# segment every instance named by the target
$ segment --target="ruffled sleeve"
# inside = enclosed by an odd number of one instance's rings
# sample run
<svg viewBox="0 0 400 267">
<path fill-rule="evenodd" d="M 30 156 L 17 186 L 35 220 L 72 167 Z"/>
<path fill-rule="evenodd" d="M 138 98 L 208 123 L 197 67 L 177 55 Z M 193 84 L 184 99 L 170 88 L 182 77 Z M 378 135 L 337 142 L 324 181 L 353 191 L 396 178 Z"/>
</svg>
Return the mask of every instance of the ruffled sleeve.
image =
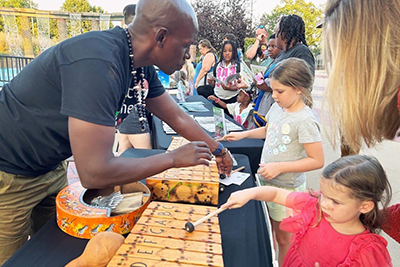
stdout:
<svg viewBox="0 0 400 267">
<path fill-rule="evenodd" d="M 283 220 L 280 225 L 280 229 L 288 232 L 295 233 L 301 232 L 300 234 L 304 233 L 306 228 L 311 225 L 316 224 L 317 220 L 317 208 L 318 198 L 311 196 L 307 193 L 297 192 L 293 192 L 288 195 L 286 202 L 286 207 L 293 209 L 293 213 L 294 215 Z"/>
<path fill-rule="evenodd" d="M 386 240 L 382 237 L 376 234 L 367 233 L 365 234 L 361 234 L 354 239 L 352 244 L 350 247 L 350 251 L 348 256 L 344 263 L 338 266 L 339 267 L 393 267 L 392 262 L 389 254 L 387 248 L 387 244 Z"/>
</svg>

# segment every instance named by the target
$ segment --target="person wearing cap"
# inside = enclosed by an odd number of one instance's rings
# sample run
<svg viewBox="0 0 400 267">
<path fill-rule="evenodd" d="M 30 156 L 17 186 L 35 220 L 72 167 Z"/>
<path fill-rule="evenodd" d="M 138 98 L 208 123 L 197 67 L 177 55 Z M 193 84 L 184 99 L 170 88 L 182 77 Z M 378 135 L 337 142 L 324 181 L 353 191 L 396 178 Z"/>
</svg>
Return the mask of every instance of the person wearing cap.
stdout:
<svg viewBox="0 0 400 267">
<path fill-rule="evenodd" d="M 229 113 L 234 119 L 234 120 L 247 129 L 254 129 L 254 124 L 252 119 L 253 109 L 252 105 L 250 104 L 252 101 L 252 97 L 250 91 L 245 88 L 240 88 L 237 98 L 237 102 L 233 103 L 226 103 L 217 97 L 213 95 L 209 96 L 208 99 L 213 101 L 219 104 L 222 108 L 227 109 Z"/>
<path fill-rule="evenodd" d="M 256 29 L 256 38 L 255 43 L 247 48 L 246 55 L 246 59 L 250 60 L 250 64 L 259 64 L 268 57 L 267 52 L 268 34 L 266 29 L 264 25 L 259 25 Z"/>
</svg>

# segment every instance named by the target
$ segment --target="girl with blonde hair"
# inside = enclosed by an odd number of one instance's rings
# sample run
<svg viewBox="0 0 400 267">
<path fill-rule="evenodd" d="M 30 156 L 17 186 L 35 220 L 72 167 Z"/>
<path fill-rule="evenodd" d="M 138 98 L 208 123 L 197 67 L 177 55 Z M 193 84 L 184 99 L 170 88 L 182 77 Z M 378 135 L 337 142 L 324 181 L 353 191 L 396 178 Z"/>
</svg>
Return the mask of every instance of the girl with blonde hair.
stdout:
<svg viewBox="0 0 400 267">
<path fill-rule="evenodd" d="M 329 80 L 326 93 L 329 105 L 333 144 L 339 132 L 346 145 L 358 152 L 364 142 L 369 148 L 385 139 L 398 139 L 398 130 L 400 126 L 400 26 L 400 4 L 398 0 L 371 0 L 367 1 L 353 0 L 327 0 L 323 30 L 323 46 L 325 62 L 329 75 Z M 398 242 L 400 242 L 400 203 L 387 209 L 385 222 L 382 229 Z"/>
<path fill-rule="evenodd" d="M 324 163 L 324 158 L 319 125 L 311 109 L 312 101 L 310 92 L 313 84 L 313 76 L 308 64 L 304 60 L 296 58 L 288 58 L 278 63 L 269 76 L 275 102 L 266 116 L 267 124 L 266 126 L 247 131 L 230 133 L 223 138 L 229 141 L 236 141 L 245 138 L 265 139 L 264 145 L 261 157 L 260 167 L 256 175 L 262 185 L 273 186 L 287 190 L 300 192 L 306 190 L 306 172 L 321 168 Z M 281 230 L 280 225 L 283 219 L 287 217 L 290 212 L 286 207 L 279 203 L 267 202 L 268 209 L 279 250 L 278 259 L 280 266 L 290 246 L 290 239 L 291 233 Z"/>
</svg>

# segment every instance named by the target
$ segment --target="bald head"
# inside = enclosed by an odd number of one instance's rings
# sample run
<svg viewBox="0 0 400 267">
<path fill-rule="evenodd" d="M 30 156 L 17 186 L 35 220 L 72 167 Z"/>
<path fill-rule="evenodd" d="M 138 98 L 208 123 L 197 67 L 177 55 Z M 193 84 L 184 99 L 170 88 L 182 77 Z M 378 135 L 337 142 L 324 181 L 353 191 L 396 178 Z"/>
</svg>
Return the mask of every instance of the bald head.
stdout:
<svg viewBox="0 0 400 267">
<path fill-rule="evenodd" d="M 136 29 L 143 31 L 147 31 L 161 26 L 167 28 L 172 34 L 182 29 L 182 27 L 191 27 L 197 34 L 198 28 L 198 22 L 194 11 L 190 4 L 185 0 L 140 0 L 137 5 L 137 17 L 135 23 L 138 28 Z"/>
<path fill-rule="evenodd" d="M 135 19 L 128 27 L 132 37 L 132 47 L 135 54 L 135 67 L 144 66 L 156 65 L 165 73 L 170 74 L 181 68 L 190 56 L 189 50 L 191 45 L 195 42 L 198 30 L 198 23 L 194 11 L 187 0 L 140 0 L 137 6 Z"/>
</svg>

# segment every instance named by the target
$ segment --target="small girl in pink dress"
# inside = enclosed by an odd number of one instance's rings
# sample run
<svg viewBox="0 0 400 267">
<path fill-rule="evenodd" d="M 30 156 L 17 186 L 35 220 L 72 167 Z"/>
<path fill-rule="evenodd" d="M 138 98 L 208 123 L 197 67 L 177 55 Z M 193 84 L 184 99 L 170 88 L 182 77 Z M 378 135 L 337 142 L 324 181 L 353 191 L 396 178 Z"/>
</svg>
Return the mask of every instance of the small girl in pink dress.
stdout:
<svg viewBox="0 0 400 267">
<path fill-rule="evenodd" d="M 315 266 L 325 267 L 329 266 L 348 267 L 383 267 L 392 266 L 391 259 L 386 247 L 388 242 L 376 233 L 381 224 L 381 213 L 378 212 L 380 203 L 385 209 L 391 198 L 391 188 L 384 171 L 377 159 L 371 156 L 361 155 L 355 155 L 341 158 L 330 164 L 324 169 L 320 182 L 320 192 L 313 193 L 292 192 L 275 187 L 263 186 L 234 192 L 222 207 L 229 208 L 240 208 L 250 200 L 271 201 L 293 209 L 295 215 L 283 220 L 281 224 L 281 230 L 292 232 L 292 243 L 287 253 L 282 266 L 298 267 Z"/>
</svg>

